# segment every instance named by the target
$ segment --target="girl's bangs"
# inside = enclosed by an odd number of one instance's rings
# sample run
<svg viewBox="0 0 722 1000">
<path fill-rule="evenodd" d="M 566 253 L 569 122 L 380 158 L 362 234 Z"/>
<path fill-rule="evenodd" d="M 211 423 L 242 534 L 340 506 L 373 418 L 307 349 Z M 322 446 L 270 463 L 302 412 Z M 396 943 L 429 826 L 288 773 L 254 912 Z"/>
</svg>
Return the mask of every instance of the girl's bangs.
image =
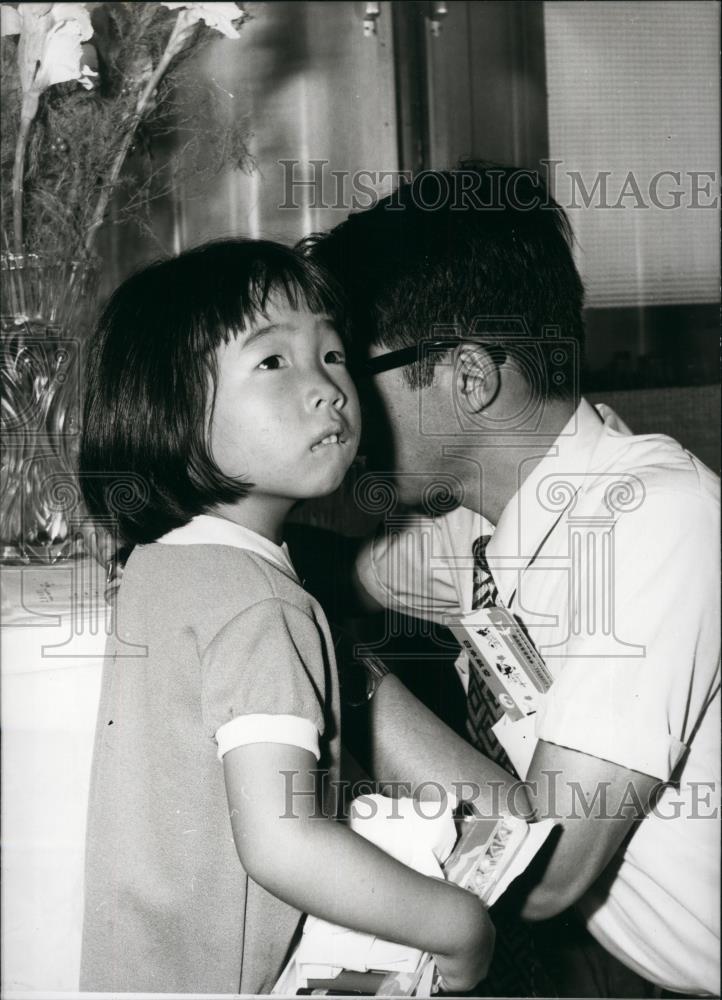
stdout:
<svg viewBox="0 0 722 1000">
<path fill-rule="evenodd" d="M 245 314 L 244 319 L 249 322 L 259 315 L 265 315 L 270 300 L 280 297 L 286 301 L 291 309 L 307 308 L 311 313 L 328 315 L 342 337 L 346 338 L 347 312 L 343 293 L 335 281 L 312 262 L 299 257 L 291 258 L 275 261 L 259 261 L 259 266 L 252 276 L 249 288 L 249 300 L 250 314 Z"/>
</svg>

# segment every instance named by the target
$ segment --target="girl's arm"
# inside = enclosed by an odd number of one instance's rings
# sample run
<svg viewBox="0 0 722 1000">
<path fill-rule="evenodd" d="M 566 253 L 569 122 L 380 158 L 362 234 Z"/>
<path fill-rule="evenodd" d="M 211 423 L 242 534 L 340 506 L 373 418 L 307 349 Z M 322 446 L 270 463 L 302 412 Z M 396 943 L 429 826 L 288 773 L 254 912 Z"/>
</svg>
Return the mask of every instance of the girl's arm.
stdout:
<svg viewBox="0 0 722 1000">
<path fill-rule="evenodd" d="M 395 860 L 335 820 L 320 815 L 320 797 L 313 754 L 290 745 L 261 743 L 235 748 L 224 756 L 224 770 L 233 832 L 239 857 L 247 873 L 268 891 L 298 909 L 337 924 L 433 953 L 447 990 L 469 990 L 486 975 L 493 950 L 494 929 L 482 904 L 470 893 L 444 881 L 425 877 Z"/>
</svg>

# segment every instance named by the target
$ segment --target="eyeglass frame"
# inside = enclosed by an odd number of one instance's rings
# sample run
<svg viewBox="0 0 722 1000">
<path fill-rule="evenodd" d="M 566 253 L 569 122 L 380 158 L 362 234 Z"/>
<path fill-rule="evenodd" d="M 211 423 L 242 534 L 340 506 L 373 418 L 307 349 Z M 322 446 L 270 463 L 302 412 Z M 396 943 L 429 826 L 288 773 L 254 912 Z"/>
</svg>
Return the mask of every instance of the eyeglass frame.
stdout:
<svg viewBox="0 0 722 1000">
<path fill-rule="evenodd" d="M 416 344 L 390 351 L 354 364 L 353 373 L 357 378 L 367 378 L 414 363 L 422 361 L 425 353 L 429 354 L 433 351 L 447 350 L 465 342 L 478 343 L 487 348 L 497 365 L 503 365 L 508 356 L 506 349 L 500 344 L 471 336 L 469 337 L 446 337 L 420 341 Z"/>
</svg>

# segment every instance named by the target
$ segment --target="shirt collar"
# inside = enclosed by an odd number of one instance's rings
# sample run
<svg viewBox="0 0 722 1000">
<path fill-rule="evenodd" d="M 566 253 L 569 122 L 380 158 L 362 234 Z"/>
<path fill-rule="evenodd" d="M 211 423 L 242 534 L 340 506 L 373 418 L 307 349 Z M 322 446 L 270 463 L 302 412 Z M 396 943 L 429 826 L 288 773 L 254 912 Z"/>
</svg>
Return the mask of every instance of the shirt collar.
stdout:
<svg viewBox="0 0 722 1000">
<path fill-rule="evenodd" d="M 508 604 L 517 588 L 520 574 L 529 564 L 548 535 L 571 505 L 581 485 L 580 475 L 586 472 L 607 428 L 625 434 L 630 433 L 608 407 L 596 408 L 582 398 L 576 410 L 551 447 L 526 477 L 503 511 L 487 548 L 487 559 L 502 601 Z"/>
<path fill-rule="evenodd" d="M 162 544 L 175 545 L 194 545 L 203 544 L 231 546 L 255 553 L 260 556 L 298 583 L 298 578 L 291 561 L 286 542 L 279 546 L 251 529 L 226 519 L 212 515 L 202 514 L 192 518 L 190 522 L 163 535 L 157 541 Z"/>
</svg>

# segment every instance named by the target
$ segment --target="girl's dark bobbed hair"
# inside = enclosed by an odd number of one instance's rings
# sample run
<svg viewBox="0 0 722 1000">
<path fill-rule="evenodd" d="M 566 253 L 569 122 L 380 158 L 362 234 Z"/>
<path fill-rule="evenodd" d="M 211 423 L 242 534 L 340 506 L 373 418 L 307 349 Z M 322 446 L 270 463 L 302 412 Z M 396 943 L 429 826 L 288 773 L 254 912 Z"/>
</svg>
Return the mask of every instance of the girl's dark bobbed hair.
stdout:
<svg viewBox="0 0 722 1000">
<path fill-rule="evenodd" d="M 216 378 L 216 349 L 264 314 L 271 293 L 285 297 L 293 309 L 306 304 L 312 311 L 329 315 L 343 336 L 346 327 L 341 292 L 318 265 L 289 248 L 268 241 L 230 240 L 206 244 L 133 273 L 113 294 L 102 313 L 89 348 L 80 454 L 80 484 L 90 515 L 117 530 L 125 544 L 148 543 L 219 503 L 231 503 L 246 495 L 253 484 L 225 476 L 215 464 L 209 448 L 208 425 Z"/>
</svg>

